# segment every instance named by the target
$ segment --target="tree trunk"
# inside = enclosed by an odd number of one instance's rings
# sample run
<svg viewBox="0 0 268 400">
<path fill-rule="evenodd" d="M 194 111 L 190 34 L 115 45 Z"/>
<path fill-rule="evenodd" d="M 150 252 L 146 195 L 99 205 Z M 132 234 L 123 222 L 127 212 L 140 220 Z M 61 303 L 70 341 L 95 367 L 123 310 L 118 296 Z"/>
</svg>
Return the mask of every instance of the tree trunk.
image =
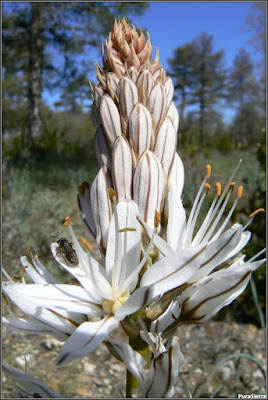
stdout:
<svg viewBox="0 0 268 400">
<path fill-rule="evenodd" d="M 31 3 L 30 49 L 29 62 L 28 91 L 28 102 L 29 106 L 28 125 L 28 144 L 40 136 L 42 132 L 41 109 L 42 85 L 42 68 L 43 62 L 44 40 L 43 31 L 42 8 L 42 3 L 35 3 Z"/>
</svg>

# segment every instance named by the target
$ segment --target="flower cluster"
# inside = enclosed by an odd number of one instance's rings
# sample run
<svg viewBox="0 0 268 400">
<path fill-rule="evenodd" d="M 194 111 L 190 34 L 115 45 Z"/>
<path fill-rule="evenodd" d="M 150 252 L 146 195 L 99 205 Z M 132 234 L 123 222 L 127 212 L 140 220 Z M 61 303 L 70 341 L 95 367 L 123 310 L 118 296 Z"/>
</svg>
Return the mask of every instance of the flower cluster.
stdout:
<svg viewBox="0 0 268 400">
<path fill-rule="evenodd" d="M 64 342 L 57 360 L 59 366 L 90 353 L 103 341 L 114 356 L 125 364 L 136 383 L 131 386 L 130 395 L 146 397 L 171 397 L 183 360 L 178 339 L 175 335 L 178 326 L 184 323 L 202 323 L 236 298 L 246 287 L 254 270 L 264 263 L 265 259 L 257 260 L 261 252 L 247 262 L 241 252 L 252 235 L 246 228 L 257 213 L 253 213 L 247 225 L 235 224 L 228 228 L 231 216 L 243 192 L 242 186 L 238 187 L 235 200 L 226 217 L 225 211 L 235 187 L 234 178 L 241 162 L 237 166 L 223 190 L 219 181 L 215 186 L 215 197 L 201 222 L 200 211 L 210 189 L 211 167 L 207 164 L 207 170 L 188 218 L 181 198 L 184 181 L 184 167 L 176 151 L 179 116 L 173 101 L 173 85 L 159 61 L 159 52 L 152 61 L 152 48 L 150 37 L 130 26 L 126 19 L 114 22 L 114 27 L 102 49 L 103 67 L 97 66 L 98 84 L 92 90 L 93 101 L 92 114 L 96 130 L 94 146 L 99 170 L 91 186 L 85 181 L 79 187 L 78 202 L 82 217 L 93 236 L 100 251 L 100 258 L 96 260 L 87 241 L 76 237 L 69 217 L 65 221 L 73 242 L 59 240 L 51 245 L 52 253 L 58 263 L 78 281 L 76 285 L 58 283 L 40 262 L 37 256 L 22 257 L 20 262 L 33 283 L 27 283 L 22 275 L 21 282 L 13 281 L 7 273 L 3 286 L 4 296 L 31 318 L 17 317 L 12 314 L 3 318 L 3 322 L 9 329 L 26 333 L 48 333 Z M 121 325 L 130 339 L 129 343 L 112 339 L 110 334 Z M 146 357 L 131 346 L 138 338 L 149 349 Z M 7 373 L 19 377 L 18 372 L 7 367 Z"/>
</svg>

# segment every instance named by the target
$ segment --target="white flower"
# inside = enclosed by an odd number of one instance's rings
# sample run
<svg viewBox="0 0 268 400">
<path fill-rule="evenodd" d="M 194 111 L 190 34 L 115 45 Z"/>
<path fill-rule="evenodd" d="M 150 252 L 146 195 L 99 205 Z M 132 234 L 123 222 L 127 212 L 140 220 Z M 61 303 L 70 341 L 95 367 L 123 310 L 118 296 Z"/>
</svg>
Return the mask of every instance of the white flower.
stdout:
<svg viewBox="0 0 268 400">
<path fill-rule="evenodd" d="M 28 397 L 32 398 L 36 397 L 45 398 L 62 398 L 63 396 L 53 390 L 44 383 L 40 381 L 30 374 L 22 371 L 7 364 L 3 363 L 2 365 L 3 371 L 9 375 L 15 382 L 16 389 L 17 389 L 21 397 Z M 17 383 L 21 386 L 17 386 L 16 384 Z"/>
<path fill-rule="evenodd" d="M 218 302 L 210 302 L 210 311 L 207 310 L 207 315 L 213 315 L 222 307 L 228 304 L 244 290 L 251 276 L 251 272 L 264 263 L 265 259 L 254 263 L 250 261 L 242 264 L 236 269 L 236 263 L 232 264 L 232 260 L 244 247 L 250 239 L 251 233 L 245 230 L 256 214 L 252 214 L 249 223 L 244 226 L 237 223 L 225 230 L 233 212 L 242 194 L 243 187 L 238 188 L 237 198 L 231 208 L 227 216 L 222 217 L 234 187 L 233 178 L 240 164 L 241 159 L 221 195 L 221 186 L 217 182 L 217 193 L 198 231 L 193 234 L 202 204 L 210 187 L 206 181 L 210 176 L 210 169 L 208 165 L 208 172 L 200 188 L 187 221 L 186 220 L 186 213 L 181 201 L 180 192 L 174 183 L 170 184 L 168 195 L 168 220 L 166 232 L 161 232 L 162 236 L 166 236 L 166 241 L 158 235 L 154 237 L 153 242 L 160 252 L 159 260 L 144 273 L 140 283 L 141 288 L 150 287 L 148 298 L 151 300 L 175 288 L 182 288 L 176 292 L 181 293 L 188 286 L 197 282 L 199 289 L 197 298 L 201 298 L 200 293 L 204 294 L 206 285 L 201 283 L 204 278 L 208 277 L 206 282 L 210 282 L 211 287 L 217 291 L 218 295 L 224 291 L 228 291 L 223 300 Z M 140 222 L 151 239 L 154 230 L 145 221 L 139 218 Z M 216 268 L 222 267 L 224 263 L 228 266 L 224 271 L 211 274 Z M 232 277 L 235 281 L 238 275 L 243 283 L 232 286 Z M 187 293 L 196 293 L 198 289 L 188 288 Z M 215 275 L 216 283 L 214 287 L 212 279 Z M 139 289 L 133 296 L 138 296 Z M 202 313 L 202 319 L 206 318 Z M 234 269 L 236 278 L 233 274 Z"/>
<path fill-rule="evenodd" d="M 3 287 L 4 293 L 23 311 L 34 319 L 30 321 L 12 316 L 5 319 L 4 323 L 12 329 L 34 333 L 41 332 L 51 333 L 63 341 L 70 336 L 62 347 L 57 362 L 61 365 L 91 352 L 109 335 L 132 310 L 142 308 L 146 299 L 147 288 L 142 289 L 143 295 L 133 301 L 133 293 L 138 281 L 138 275 L 148 256 L 151 246 L 150 244 L 140 262 L 141 246 L 141 238 L 140 225 L 137 220 L 138 210 L 136 203 L 131 200 L 125 200 L 114 206 L 114 212 L 109 226 L 107 248 L 104 266 L 99 263 L 87 252 L 82 249 L 71 227 L 69 229 L 79 262 L 78 266 L 73 266 L 64 259 L 58 249 L 58 243 L 52 244 L 52 252 L 57 261 L 80 282 L 80 286 L 61 284 L 57 283 L 35 257 L 31 266 L 26 257 L 22 257 L 22 262 L 28 275 L 32 278 L 34 284 L 18 283 L 11 280 L 4 282 Z M 100 317 L 98 321 L 88 321 L 92 317 Z M 123 312 L 119 312 L 124 304 Z"/>
</svg>

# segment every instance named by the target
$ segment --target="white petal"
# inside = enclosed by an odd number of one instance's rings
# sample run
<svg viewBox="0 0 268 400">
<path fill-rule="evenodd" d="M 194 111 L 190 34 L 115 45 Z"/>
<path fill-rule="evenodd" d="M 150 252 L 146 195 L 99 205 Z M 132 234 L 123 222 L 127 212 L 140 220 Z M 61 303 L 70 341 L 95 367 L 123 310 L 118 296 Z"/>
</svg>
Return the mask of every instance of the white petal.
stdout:
<svg viewBox="0 0 268 400">
<path fill-rule="evenodd" d="M 173 123 L 175 128 L 175 132 L 177 133 L 179 125 L 179 115 L 176 107 L 174 103 L 173 101 L 168 108 L 167 117 L 168 115 L 171 119 Z"/>
<path fill-rule="evenodd" d="M 217 239 L 214 241 L 209 243 L 207 247 L 207 256 L 205 261 L 200 266 L 199 270 L 189 279 L 188 283 L 196 282 L 205 277 L 218 265 L 220 265 L 226 258 L 229 258 L 229 254 L 235 249 L 240 241 L 241 236 L 242 232 L 242 226 L 238 224 L 234 225 Z"/>
<path fill-rule="evenodd" d="M 98 345 L 114 330 L 119 327 L 119 322 L 114 317 L 109 316 L 97 322 L 85 322 L 79 326 L 71 336 L 62 347 L 57 360 L 57 364 L 62 366 L 71 361 L 82 356 L 86 355 L 95 350 Z"/>
<path fill-rule="evenodd" d="M 116 207 L 118 213 L 119 229 L 120 230 L 127 228 L 131 228 L 134 230 L 119 233 L 122 241 L 122 256 L 126 255 L 122 261 L 126 263 L 126 277 L 130 275 L 135 268 L 139 264 L 141 249 L 141 233 L 140 226 L 137 220 L 137 216 L 139 212 L 137 205 L 134 201 L 130 200 L 128 201 L 123 201 L 118 203 Z M 106 271 L 110 281 L 111 282 L 113 266 L 114 266 L 115 252 L 115 227 L 114 214 L 109 227 L 109 232 L 106 256 Z"/>
<path fill-rule="evenodd" d="M 230 259 L 241 250 L 244 248 L 250 239 L 251 237 L 251 232 L 249 231 L 244 231 L 241 236 L 240 240 L 235 248 L 230 252 L 229 252 L 223 260 L 222 262 L 224 262 L 229 259 Z M 233 225 L 236 226 L 238 226 L 238 224 Z"/>
<path fill-rule="evenodd" d="M 207 320 L 217 313 L 221 308 L 229 304 L 244 291 L 251 277 L 251 270 L 248 264 L 242 265 L 235 265 L 211 274 L 207 277 L 186 289 L 182 294 L 180 300 L 182 310 L 181 315 L 182 319 L 191 320 L 196 320 L 199 322 Z"/>
<path fill-rule="evenodd" d="M 95 287 L 93 283 L 90 279 L 88 274 L 86 274 L 86 272 L 80 265 L 72 267 L 69 266 L 62 257 L 60 253 L 59 251 L 58 253 L 58 247 L 57 243 L 52 243 L 51 246 L 51 250 L 53 255 L 58 263 L 62 265 L 64 268 L 66 270 L 76 278 L 88 293 L 90 299 L 98 304 L 101 300 L 101 298 L 95 289 Z M 86 261 L 88 261 L 88 258 L 86 257 Z"/>
<path fill-rule="evenodd" d="M 2 323 L 10 330 L 26 334 L 38 334 L 42 333 L 49 334 L 61 341 L 65 341 L 69 336 L 65 334 L 60 331 L 53 328 L 49 325 L 38 321 L 10 316 L 8 317 L 2 316 Z"/>
<path fill-rule="evenodd" d="M 173 163 L 169 176 L 169 181 L 170 185 L 174 184 L 178 191 L 180 196 L 182 192 L 184 184 L 184 167 L 181 159 L 177 152 L 175 155 Z"/>
<path fill-rule="evenodd" d="M 152 132 L 152 119 L 151 115 L 146 107 L 142 103 L 137 103 L 133 109 L 130 115 L 129 122 L 128 126 L 130 139 L 132 140 L 134 149 L 139 158 L 143 152 L 143 151 L 151 149 L 150 148 Z"/>
<path fill-rule="evenodd" d="M 175 251 L 176 251 L 186 225 L 186 213 L 181 200 L 179 192 L 176 187 L 175 188 L 172 183 L 170 187 L 167 198 L 168 210 L 168 214 L 167 237 L 167 242 L 171 247 Z"/>
<path fill-rule="evenodd" d="M 160 161 L 163 167 L 164 173 L 168 176 L 173 163 L 177 145 L 177 136 L 174 127 L 173 123 L 169 117 L 165 117 L 158 130 L 155 142 L 154 148 L 154 152 Z"/>
<path fill-rule="evenodd" d="M 144 358 L 129 345 L 128 344 L 115 339 L 116 340 L 109 339 L 106 344 L 112 354 L 122 361 L 123 361 L 127 368 L 131 373 L 134 376 L 141 381 L 143 377 L 148 372 L 145 369 L 146 362 Z"/>
<path fill-rule="evenodd" d="M 119 136 L 115 142 L 113 147 L 112 158 L 112 172 L 113 186 L 115 190 L 117 196 L 117 200 L 119 201 L 126 199 L 131 199 L 132 195 L 132 153 L 131 148 L 128 142 L 124 136 Z"/>
<path fill-rule="evenodd" d="M 174 337 L 172 341 L 171 345 L 166 353 L 162 353 L 156 359 L 152 360 L 149 372 L 146 376 L 142 384 L 140 385 L 138 390 L 143 397 L 150 398 L 156 398 L 171 397 L 174 393 L 174 386 L 178 377 L 180 368 L 181 368 L 184 362 L 184 357 L 181 352 L 178 339 Z"/>
<path fill-rule="evenodd" d="M 129 299 L 121 306 L 115 314 L 115 318 L 121 321 L 128 315 L 130 315 L 135 312 L 141 309 L 151 302 L 153 298 L 153 287 L 149 287 L 147 286 L 135 290 L 131 295 Z"/>
<path fill-rule="evenodd" d="M 4 372 L 8 374 L 11 378 L 20 384 L 28 396 L 25 397 L 31 397 L 35 395 L 35 397 L 50 398 L 62 398 L 62 396 L 53 390 L 45 384 L 34 377 L 28 373 L 22 371 L 4 363 L 2 364 Z"/>
<path fill-rule="evenodd" d="M 74 313 L 63 309 L 51 310 L 43 307 L 39 307 L 30 300 L 27 295 L 27 290 L 29 285 L 22 285 L 25 287 L 21 294 L 17 292 L 17 286 L 23 284 L 15 283 L 5 283 L 3 286 L 3 290 L 6 295 L 13 301 L 20 310 L 34 318 L 51 326 L 67 334 L 72 333 L 77 326 L 81 324 L 85 320 L 85 316 L 80 314 Z"/>
<path fill-rule="evenodd" d="M 38 307 L 46 307 L 52 309 L 59 307 L 69 311 L 95 316 L 100 314 L 100 306 L 96 304 L 89 298 L 89 294 L 82 288 L 78 286 L 62 284 L 53 285 L 49 284 L 45 285 L 35 284 L 29 284 L 25 285 L 21 284 L 17 284 L 15 287 L 14 285 L 10 293 L 11 284 L 7 289 L 7 294 L 12 295 L 12 299 L 22 297 L 27 297 L 27 300 Z"/>
</svg>

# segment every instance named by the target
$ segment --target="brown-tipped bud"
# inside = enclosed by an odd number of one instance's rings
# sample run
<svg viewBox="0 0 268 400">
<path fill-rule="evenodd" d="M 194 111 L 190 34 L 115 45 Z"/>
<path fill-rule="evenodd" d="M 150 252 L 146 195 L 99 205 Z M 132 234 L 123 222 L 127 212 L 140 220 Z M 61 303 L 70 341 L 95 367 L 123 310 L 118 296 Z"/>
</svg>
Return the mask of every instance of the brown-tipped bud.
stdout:
<svg viewBox="0 0 268 400">
<path fill-rule="evenodd" d="M 132 155 L 130 146 L 124 136 L 119 136 L 114 145 L 112 153 L 112 173 L 113 185 L 119 202 L 125 199 L 131 199 L 132 193 Z"/>
<path fill-rule="evenodd" d="M 169 107 L 173 99 L 174 92 L 174 88 L 172 80 L 170 77 L 167 77 L 164 86 L 166 94 L 166 99 L 167 107 Z"/>
<path fill-rule="evenodd" d="M 139 328 L 133 319 L 128 318 L 122 321 L 121 320 L 121 325 L 125 332 L 128 336 L 128 337 L 132 339 L 136 338 L 139 334 Z M 110 351 L 112 350 L 110 349 L 109 349 Z"/>
<path fill-rule="evenodd" d="M 108 174 L 106 166 L 102 166 L 93 182 L 91 189 L 90 195 L 90 199 L 92 214 L 96 229 L 96 241 L 98 245 L 102 250 L 106 249 L 108 237 L 108 229 L 112 214 L 111 203 L 108 192 L 108 188 L 111 187 L 111 181 Z"/>
<path fill-rule="evenodd" d="M 179 126 L 179 115 L 176 107 L 173 101 L 170 105 L 167 112 L 167 116 L 171 118 L 172 123 L 173 123 L 176 134 L 177 134 Z"/>
<path fill-rule="evenodd" d="M 184 183 L 184 167 L 182 161 L 180 157 L 176 152 L 174 158 L 174 159 L 169 176 L 169 183 L 174 185 L 175 186 L 177 190 L 179 195 L 181 195 L 183 189 Z"/>
<path fill-rule="evenodd" d="M 161 163 L 166 176 L 168 176 L 172 165 L 177 145 L 177 136 L 175 131 L 174 126 L 170 118 L 166 117 L 162 123 L 157 134 L 154 148 L 154 152 L 157 156 Z"/>
<path fill-rule="evenodd" d="M 118 86 L 117 89 L 117 93 L 119 101 L 120 111 L 125 119 L 127 122 L 128 120 L 131 112 L 136 103 L 138 103 L 138 93 L 137 86 L 132 82 L 130 78 L 126 77 L 123 77 L 120 81 Z"/>
<path fill-rule="evenodd" d="M 94 140 L 94 148 L 96 157 L 99 167 L 103 166 L 101 165 L 106 165 L 109 170 L 111 169 L 111 159 L 109 150 L 106 138 L 103 131 L 101 127 L 99 127 L 96 132 Z"/>
<path fill-rule="evenodd" d="M 101 119 L 99 107 L 94 103 L 93 104 L 91 109 L 92 119 L 94 124 L 96 128 L 97 128 L 102 125 L 102 119 Z"/>
<path fill-rule="evenodd" d="M 119 80 L 118 76 L 114 73 L 111 72 L 107 74 L 107 90 L 108 94 L 112 97 L 113 100 L 117 99 L 117 97 L 116 92 L 119 81 Z"/>
<path fill-rule="evenodd" d="M 145 104 L 146 106 L 148 98 L 151 92 L 153 86 L 152 79 L 152 73 L 148 70 L 143 70 L 145 71 L 141 72 L 137 80 L 136 84 L 138 88 L 139 102 Z"/>
<path fill-rule="evenodd" d="M 122 134 L 121 127 L 119 111 L 111 97 L 108 95 L 104 95 L 101 101 L 100 109 L 100 113 L 105 134 L 109 144 L 112 146 L 117 137 L 121 135 Z"/>
<path fill-rule="evenodd" d="M 161 211 L 162 202 L 164 186 L 164 175 L 162 167 L 156 156 L 152 152 L 147 150 L 142 155 L 137 165 L 134 176 L 133 187 L 133 197 L 135 202 L 137 203 L 143 219 L 152 227 L 154 227 L 155 210 L 159 212 Z"/>
<path fill-rule="evenodd" d="M 158 83 L 158 84 L 154 86 L 151 92 L 147 103 L 147 107 L 151 113 L 153 117 L 153 119 L 156 125 L 160 125 L 164 117 L 166 109 L 166 97 L 165 90 L 162 84 Z"/>
<path fill-rule="evenodd" d="M 128 127 L 129 129 L 129 137 L 131 138 L 134 149 L 138 157 L 140 157 L 144 150 L 150 149 L 151 138 L 152 134 L 152 120 L 151 115 L 148 110 L 143 104 L 137 103 L 130 114 Z"/>
</svg>

